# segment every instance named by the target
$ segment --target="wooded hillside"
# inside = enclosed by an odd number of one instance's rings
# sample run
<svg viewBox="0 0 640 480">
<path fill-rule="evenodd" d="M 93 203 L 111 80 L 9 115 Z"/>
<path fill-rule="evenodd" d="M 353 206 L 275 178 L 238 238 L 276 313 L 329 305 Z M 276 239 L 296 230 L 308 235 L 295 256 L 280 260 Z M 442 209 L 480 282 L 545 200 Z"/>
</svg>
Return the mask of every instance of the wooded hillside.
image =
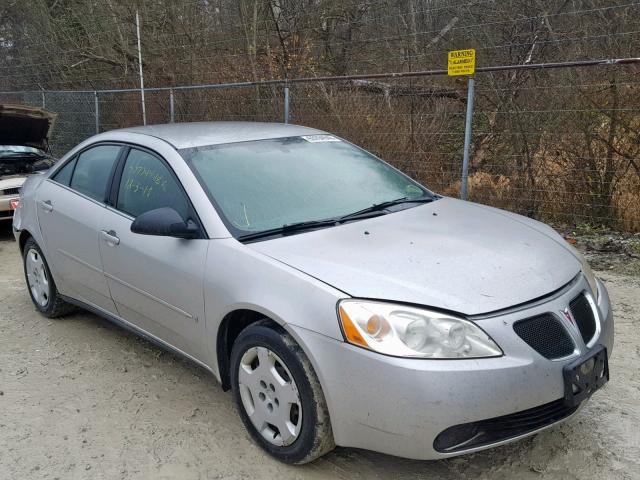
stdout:
<svg viewBox="0 0 640 480">
<path fill-rule="evenodd" d="M 446 67 L 447 50 L 475 47 L 478 66 L 523 64 L 640 56 L 640 3 L 636 1 L 562 0 L 166 0 L 0 0 L 0 90 L 87 90 L 139 87 L 135 15 L 139 11 L 145 86 L 154 87 L 334 75 L 414 71 Z M 640 232 L 640 64 L 623 66 L 497 72 L 477 75 L 470 183 L 471 199 L 510 209 L 549 221 L 598 225 Z M 466 97 L 464 77 L 437 77 L 328 82 L 291 86 L 291 121 L 327 129 L 368 148 L 438 191 L 455 195 L 459 189 Z M 176 93 L 176 121 L 234 119 L 282 121 L 282 88 L 270 86 Z M 101 97 L 103 129 L 141 123 L 139 94 L 107 94 Z M 62 129 L 73 129 L 85 119 L 71 114 L 91 107 L 92 100 L 64 94 L 51 104 L 70 114 L 61 116 Z M 167 122 L 169 108 L 166 93 L 148 94 L 149 122 Z M 0 95 L 0 102 L 18 98 Z"/>
</svg>

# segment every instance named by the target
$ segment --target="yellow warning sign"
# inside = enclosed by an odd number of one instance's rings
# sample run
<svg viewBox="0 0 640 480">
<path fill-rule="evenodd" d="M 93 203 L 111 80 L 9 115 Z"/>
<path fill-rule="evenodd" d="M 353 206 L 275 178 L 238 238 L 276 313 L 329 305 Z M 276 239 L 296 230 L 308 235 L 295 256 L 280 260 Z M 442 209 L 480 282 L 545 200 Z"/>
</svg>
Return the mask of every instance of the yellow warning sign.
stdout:
<svg viewBox="0 0 640 480">
<path fill-rule="evenodd" d="M 475 49 L 466 49 L 464 50 L 448 51 L 448 76 L 465 75 L 472 75 L 475 71 Z"/>
</svg>

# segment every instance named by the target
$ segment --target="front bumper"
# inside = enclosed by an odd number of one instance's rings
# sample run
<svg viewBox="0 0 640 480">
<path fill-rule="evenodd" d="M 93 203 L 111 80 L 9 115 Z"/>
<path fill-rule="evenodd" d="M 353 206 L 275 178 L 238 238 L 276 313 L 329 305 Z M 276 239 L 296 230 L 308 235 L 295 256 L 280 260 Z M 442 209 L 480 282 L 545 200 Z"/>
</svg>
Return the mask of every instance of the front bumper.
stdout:
<svg viewBox="0 0 640 480">
<path fill-rule="evenodd" d="M 563 366 L 588 353 L 589 349 L 583 345 L 570 356 L 561 360 L 548 360 L 540 355 L 515 334 L 512 327 L 514 321 L 547 312 L 560 312 L 581 292 L 590 288 L 581 276 L 569 286 L 545 301 L 499 315 L 475 320 L 504 350 L 503 357 L 480 359 L 433 360 L 389 357 L 350 345 L 292 325 L 293 333 L 305 348 L 320 379 L 329 409 L 336 445 L 367 449 L 413 459 L 430 459 L 443 458 L 488 448 L 529 436 L 573 414 L 573 410 L 560 418 L 551 417 L 549 422 L 532 431 L 475 448 L 457 450 L 453 453 L 444 453 L 434 448 L 434 441 L 440 433 L 452 426 L 493 419 L 539 407 L 564 398 Z M 607 291 L 602 283 L 598 282 L 600 292 L 598 302 L 599 329 L 595 343 L 605 345 L 610 356 L 613 345 L 613 319 Z"/>
</svg>

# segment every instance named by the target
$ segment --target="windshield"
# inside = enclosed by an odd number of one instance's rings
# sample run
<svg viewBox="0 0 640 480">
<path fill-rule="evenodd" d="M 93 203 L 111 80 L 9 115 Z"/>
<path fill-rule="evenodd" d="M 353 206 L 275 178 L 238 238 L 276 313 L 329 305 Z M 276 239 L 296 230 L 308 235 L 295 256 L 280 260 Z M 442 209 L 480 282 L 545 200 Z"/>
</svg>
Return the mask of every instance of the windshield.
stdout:
<svg viewBox="0 0 640 480">
<path fill-rule="evenodd" d="M 262 231 L 296 223 L 340 217 L 385 202 L 402 198 L 418 198 L 432 195 L 428 191 L 402 173 L 361 149 L 330 135 L 310 135 L 200 147 L 181 150 L 181 154 L 189 164 L 235 236 Z"/>
<path fill-rule="evenodd" d="M 12 145 L 0 145 L 0 155 L 4 155 L 18 153 L 24 153 L 31 154 L 44 155 L 43 152 L 36 148 L 26 146 Z"/>
</svg>

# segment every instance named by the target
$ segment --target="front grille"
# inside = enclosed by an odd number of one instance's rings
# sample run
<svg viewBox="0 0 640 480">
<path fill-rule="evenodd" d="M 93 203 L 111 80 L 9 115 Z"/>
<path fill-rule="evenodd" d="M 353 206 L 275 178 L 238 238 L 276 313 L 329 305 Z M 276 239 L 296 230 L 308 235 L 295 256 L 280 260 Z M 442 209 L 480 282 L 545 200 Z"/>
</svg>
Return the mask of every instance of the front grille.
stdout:
<svg viewBox="0 0 640 480">
<path fill-rule="evenodd" d="M 581 294 L 569 303 L 571 313 L 581 334 L 583 341 L 586 344 L 592 339 L 596 331 L 596 324 L 593 311 L 589 302 L 584 294 Z"/>
<path fill-rule="evenodd" d="M 20 191 L 20 188 L 18 187 L 14 188 L 11 188 L 5 189 L 2 191 L 0 191 L 0 194 L 5 195 L 19 195 Z"/>
<path fill-rule="evenodd" d="M 556 359 L 568 356 L 574 351 L 574 345 L 568 333 L 556 316 L 550 313 L 546 313 L 519 321 L 513 324 L 514 332 L 535 350 L 547 359 Z"/>
<path fill-rule="evenodd" d="M 446 453 L 470 449 L 502 441 L 532 432 L 563 419 L 576 411 L 577 407 L 565 407 L 563 398 L 531 409 L 507 415 L 465 424 L 457 425 L 446 429 L 437 436 L 434 442 L 434 450 Z"/>
</svg>

